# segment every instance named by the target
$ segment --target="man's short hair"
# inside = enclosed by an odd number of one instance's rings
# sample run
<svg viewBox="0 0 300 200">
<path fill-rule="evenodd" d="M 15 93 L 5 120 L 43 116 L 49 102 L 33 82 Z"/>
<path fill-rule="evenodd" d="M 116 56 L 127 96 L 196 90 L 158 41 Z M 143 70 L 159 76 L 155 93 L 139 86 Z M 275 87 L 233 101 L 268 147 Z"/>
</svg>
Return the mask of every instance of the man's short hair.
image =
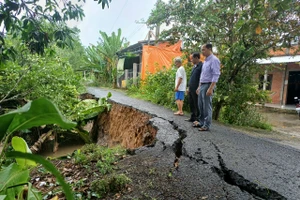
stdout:
<svg viewBox="0 0 300 200">
<path fill-rule="evenodd" d="M 205 46 L 206 48 L 211 50 L 212 52 L 212 44 L 209 43 L 205 44 Z"/>
<path fill-rule="evenodd" d="M 174 60 L 174 62 L 178 62 L 182 63 L 182 61 L 181 57 L 176 57 Z"/>
<path fill-rule="evenodd" d="M 194 52 L 192 55 L 193 58 L 197 58 L 200 59 L 200 53 L 198 52 Z"/>
</svg>

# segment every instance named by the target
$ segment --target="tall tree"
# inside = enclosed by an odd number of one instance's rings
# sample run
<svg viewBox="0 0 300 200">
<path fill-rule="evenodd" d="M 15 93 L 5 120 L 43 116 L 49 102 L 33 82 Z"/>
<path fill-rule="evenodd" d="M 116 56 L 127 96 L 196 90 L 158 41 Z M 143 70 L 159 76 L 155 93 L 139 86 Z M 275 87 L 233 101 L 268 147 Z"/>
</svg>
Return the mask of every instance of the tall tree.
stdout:
<svg viewBox="0 0 300 200">
<path fill-rule="evenodd" d="M 225 106 L 229 122 L 235 118 L 236 114 L 247 110 L 248 106 L 248 102 L 266 101 L 266 95 L 257 90 L 257 81 L 253 77 L 262 69 L 255 60 L 267 58 L 270 48 L 276 49 L 284 47 L 289 47 L 292 39 L 300 33 L 300 1 L 296 0 L 283 0 L 279 1 L 271 0 L 210 0 L 206 1 L 202 0 L 191 0 L 187 1 L 179 0 L 171 0 L 167 3 L 158 1 L 147 22 L 149 26 L 163 23 L 172 24 L 171 28 L 161 34 L 161 37 L 173 40 L 183 39 L 185 43 L 185 51 L 197 50 L 199 51 L 202 44 L 210 42 L 216 47 L 217 52 L 222 64 L 222 73 L 217 88 L 215 102 L 215 118 L 218 118 L 221 108 Z"/>
<path fill-rule="evenodd" d="M 85 63 L 86 55 L 85 49 L 80 40 L 79 36 L 80 30 L 76 28 L 73 28 L 74 34 L 72 34 L 72 45 L 65 48 L 63 48 L 57 47 L 55 50 L 56 54 L 60 57 L 66 59 L 70 64 L 74 70 L 80 70 L 85 67 Z"/>
<path fill-rule="evenodd" d="M 71 30 L 66 26 L 64 22 L 70 20 L 81 20 L 84 16 L 82 7 L 76 3 L 74 4 L 70 1 L 65 0 L 61 1 L 55 0 L 50 0 L 44 1 L 44 5 L 40 0 L 6 0 L 0 2 L 0 27 L 4 27 L 0 35 L 0 61 L 6 60 L 16 53 L 12 47 L 5 45 L 4 35 L 11 34 L 15 37 L 21 37 L 21 39 L 33 53 L 43 54 L 46 48 L 51 42 L 56 41 L 58 46 L 65 46 L 70 44 L 65 43 L 66 39 L 70 39 Z M 52 32 L 44 28 L 42 25 L 45 21 L 57 26 L 56 29 Z M 103 8 L 111 2 L 111 0 L 97 0 L 99 4 L 101 3 Z M 77 0 L 77 2 L 81 2 L 81 0 Z"/>
</svg>

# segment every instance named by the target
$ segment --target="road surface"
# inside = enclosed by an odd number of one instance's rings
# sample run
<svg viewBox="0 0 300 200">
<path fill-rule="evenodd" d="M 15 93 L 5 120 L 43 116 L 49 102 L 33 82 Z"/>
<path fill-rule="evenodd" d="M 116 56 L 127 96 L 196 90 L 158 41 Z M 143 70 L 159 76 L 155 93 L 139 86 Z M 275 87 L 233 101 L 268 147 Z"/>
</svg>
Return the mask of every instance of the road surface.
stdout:
<svg viewBox="0 0 300 200">
<path fill-rule="evenodd" d="M 300 151 L 292 147 L 277 143 L 271 140 L 255 137 L 216 123 L 213 124 L 209 132 L 200 132 L 190 125 L 192 124 L 183 120 L 187 117 L 178 116 L 174 116 L 172 111 L 163 107 L 144 101 L 131 98 L 120 92 L 114 91 L 110 91 L 112 94 L 111 100 L 117 103 L 133 107 L 143 112 L 148 113 L 153 116 L 151 123 L 159 129 L 155 146 L 142 151 L 137 151 L 137 155 L 149 156 L 160 153 L 162 157 L 160 163 L 169 162 L 170 149 L 179 157 L 177 177 L 180 182 L 186 186 L 183 192 L 178 188 L 182 195 L 174 197 L 173 199 L 262 199 L 281 199 L 300 200 Z M 90 87 L 88 92 L 98 97 L 105 97 L 109 90 Z M 202 196 L 208 192 L 206 196 Z"/>
</svg>

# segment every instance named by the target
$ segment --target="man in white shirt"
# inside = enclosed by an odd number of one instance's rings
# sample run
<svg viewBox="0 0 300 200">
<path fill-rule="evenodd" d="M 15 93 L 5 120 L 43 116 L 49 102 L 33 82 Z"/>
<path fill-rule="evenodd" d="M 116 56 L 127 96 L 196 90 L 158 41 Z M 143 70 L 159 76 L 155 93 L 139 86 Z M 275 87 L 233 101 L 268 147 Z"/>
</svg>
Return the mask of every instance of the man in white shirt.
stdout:
<svg viewBox="0 0 300 200">
<path fill-rule="evenodd" d="M 187 83 L 186 73 L 184 68 L 182 65 L 182 60 L 180 57 L 176 57 L 178 58 L 175 58 L 175 64 L 178 69 L 177 68 L 175 83 L 175 90 L 174 88 L 175 94 L 175 98 L 178 109 L 178 111 L 173 114 L 175 115 L 179 115 L 183 116 L 183 112 L 182 108 L 183 108 L 184 97 L 186 89 Z"/>
</svg>

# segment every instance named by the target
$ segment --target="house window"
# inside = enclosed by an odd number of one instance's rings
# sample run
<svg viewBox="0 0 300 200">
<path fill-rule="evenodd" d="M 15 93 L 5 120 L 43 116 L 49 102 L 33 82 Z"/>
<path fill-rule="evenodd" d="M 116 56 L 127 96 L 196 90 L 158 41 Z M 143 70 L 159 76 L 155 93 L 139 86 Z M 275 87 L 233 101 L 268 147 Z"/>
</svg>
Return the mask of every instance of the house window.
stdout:
<svg viewBox="0 0 300 200">
<path fill-rule="evenodd" d="M 274 74 L 269 74 L 267 75 L 266 90 L 271 90 L 273 75 Z M 261 90 L 263 89 L 264 77 L 264 75 L 260 75 L 259 78 L 260 81 L 259 88 Z"/>
</svg>

